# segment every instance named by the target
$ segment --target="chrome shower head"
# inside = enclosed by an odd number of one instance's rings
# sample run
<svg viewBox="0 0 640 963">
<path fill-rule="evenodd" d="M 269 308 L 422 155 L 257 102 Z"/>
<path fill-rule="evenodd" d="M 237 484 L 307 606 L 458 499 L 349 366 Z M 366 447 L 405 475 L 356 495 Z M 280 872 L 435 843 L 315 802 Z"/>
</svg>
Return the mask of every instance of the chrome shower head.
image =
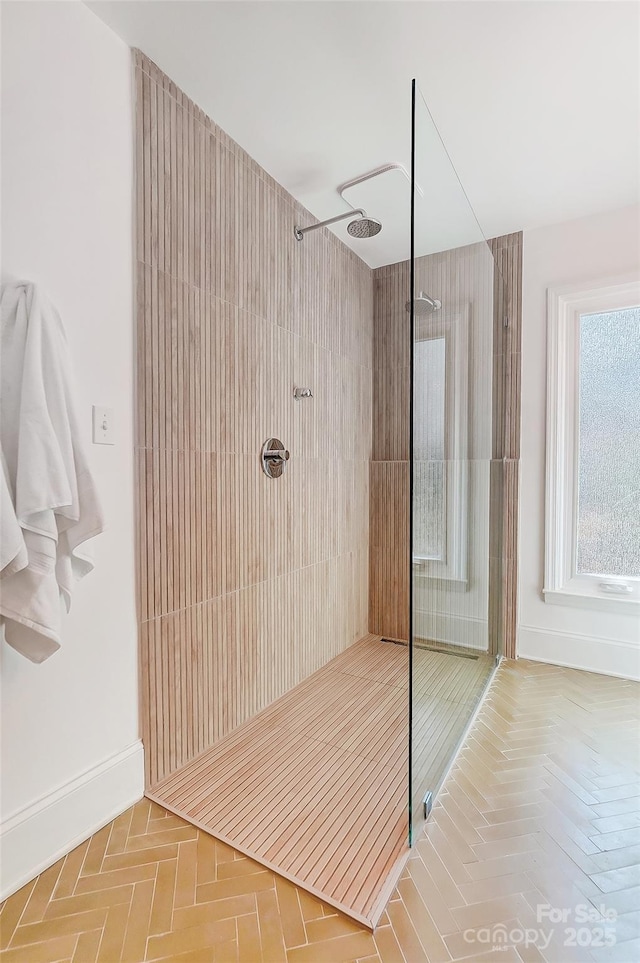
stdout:
<svg viewBox="0 0 640 963">
<path fill-rule="evenodd" d="M 364 210 L 360 209 L 355 209 L 307 227 L 301 228 L 297 226 L 294 227 L 294 236 L 298 241 L 302 241 L 305 234 L 318 229 L 332 224 L 350 217 L 354 219 L 347 225 L 347 231 L 352 237 L 361 238 L 369 238 L 377 235 L 382 229 L 382 223 L 373 218 L 369 218 Z"/>
<path fill-rule="evenodd" d="M 347 231 L 352 237 L 365 239 L 376 236 L 382 229 L 382 223 L 376 219 L 365 215 L 350 222 L 347 226 Z"/>
<path fill-rule="evenodd" d="M 442 305 L 440 300 L 432 298 L 421 291 L 415 299 L 413 303 L 414 309 L 414 313 L 416 317 L 424 317 L 431 313 L 440 309 Z M 406 301 L 405 308 L 407 312 L 411 312 L 411 301 Z"/>
</svg>

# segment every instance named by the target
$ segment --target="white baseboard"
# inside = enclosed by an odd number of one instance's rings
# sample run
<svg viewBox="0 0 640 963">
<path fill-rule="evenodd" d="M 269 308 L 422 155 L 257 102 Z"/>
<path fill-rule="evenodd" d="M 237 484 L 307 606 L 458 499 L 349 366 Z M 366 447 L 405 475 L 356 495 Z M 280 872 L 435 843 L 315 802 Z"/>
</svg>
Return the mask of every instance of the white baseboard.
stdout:
<svg viewBox="0 0 640 963">
<path fill-rule="evenodd" d="M 487 651 L 488 645 L 488 624 L 486 619 L 455 615 L 448 613 L 429 612 L 421 610 L 416 610 L 414 618 L 414 634 L 418 637 L 438 642 L 460 646 L 475 651 Z"/>
<path fill-rule="evenodd" d="M 84 772 L 74 779 L 7 818 L 0 825 L 1 874 L 0 879 L 0 901 L 9 896 L 140 799 L 144 793 L 144 762 L 142 742 L 138 740 L 127 748 Z"/>
<path fill-rule="evenodd" d="M 517 653 L 518 657 L 605 674 L 632 680 L 640 681 L 640 642 L 636 643 L 590 637 L 520 625 L 518 631 Z"/>
</svg>

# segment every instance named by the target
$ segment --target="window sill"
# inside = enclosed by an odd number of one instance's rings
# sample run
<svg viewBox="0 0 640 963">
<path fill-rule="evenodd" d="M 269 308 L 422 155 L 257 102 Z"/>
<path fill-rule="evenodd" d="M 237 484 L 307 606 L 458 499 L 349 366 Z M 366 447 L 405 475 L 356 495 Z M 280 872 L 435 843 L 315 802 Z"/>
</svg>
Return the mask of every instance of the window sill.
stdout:
<svg viewBox="0 0 640 963">
<path fill-rule="evenodd" d="M 611 613 L 639 615 L 640 611 L 640 599 L 634 598 L 623 598 L 607 596 L 594 595 L 563 590 L 553 590 L 543 589 L 544 602 L 572 607 L 603 611 Z"/>
<path fill-rule="evenodd" d="M 425 580 L 428 580 L 432 587 L 440 587 L 453 590 L 464 591 L 468 590 L 468 579 L 460 575 L 444 572 L 436 573 L 427 571 L 428 562 L 422 559 L 413 558 L 413 571 L 415 576 Z"/>
</svg>

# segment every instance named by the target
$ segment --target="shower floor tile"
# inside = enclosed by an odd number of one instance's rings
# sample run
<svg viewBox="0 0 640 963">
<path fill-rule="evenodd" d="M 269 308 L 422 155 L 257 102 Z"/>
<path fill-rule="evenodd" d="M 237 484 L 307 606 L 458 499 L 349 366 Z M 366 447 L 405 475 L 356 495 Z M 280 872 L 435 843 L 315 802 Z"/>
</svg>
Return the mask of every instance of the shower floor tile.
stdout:
<svg viewBox="0 0 640 963">
<path fill-rule="evenodd" d="M 147 795 L 165 807 L 371 927 L 376 925 L 408 855 L 407 774 L 408 734 L 408 648 L 365 637 L 242 726 L 158 784 Z M 420 653 L 420 697 L 431 704 L 428 734 L 420 743 L 420 757 L 437 745 L 439 756 L 455 749 L 470 712 L 459 700 L 461 659 L 439 653 Z M 435 689 L 430 697 L 429 678 Z"/>
</svg>

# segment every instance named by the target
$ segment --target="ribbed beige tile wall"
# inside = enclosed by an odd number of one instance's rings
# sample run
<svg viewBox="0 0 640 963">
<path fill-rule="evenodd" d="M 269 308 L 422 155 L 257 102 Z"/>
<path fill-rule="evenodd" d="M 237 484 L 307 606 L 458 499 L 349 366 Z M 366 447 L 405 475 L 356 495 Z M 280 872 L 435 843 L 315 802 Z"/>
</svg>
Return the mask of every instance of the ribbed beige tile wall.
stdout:
<svg viewBox="0 0 640 963">
<path fill-rule="evenodd" d="M 492 497 L 490 522 L 492 537 L 491 561 L 492 585 L 495 589 L 490 595 L 490 638 L 495 648 L 498 638 L 503 640 L 505 657 L 516 658 L 517 612 L 519 479 L 520 463 L 522 294 L 522 231 L 492 239 L 489 243 L 497 266 L 494 301 L 493 458 L 491 468 L 491 483 Z"/>
<path fill-rule="evenodd" d="M 137 397 L 138 543 L 142 727 L 149 786 L 174 771 L 368 632 L 369 471 L 372 413 L 372 271 L 325 229 L 296 242 L 293 224 L 310 224 L 313 218 L 177 88 L 151 61 L 135 52 L 137 147 Z M 292 456 L 282 478 L 269 480 L 261 471 L 258 452 L 268 436 L 280 437 Z M 313 389 L 314 400 L 293 401 L 294 384 Z"/>
<path fill-rule="evenodd" d="M 410 289 L 410 262 L 406 261 L 374 270 L 373 419 L 373 442 L 371 466 L 369 627 L 372 633 L 392 638 L 406 640 L 409 632 L 409 523 L 410 359 L 410 317 L 405 308 Z"/>
<path fill-rule="evenodd" d="M 416 603 L 443 609 L 445 623 L 471 617 L 477 627 L 479 614 L 485 620 L 490 652 L 497 652 L 502 644 L 506 655 L 515 656 L 517 564 L 517 526 L 520 402 L 520 362 L 522 234 L 514 234 L 492 240 L 489 246 L 498 269 L 494 274 L 492 259 L 483 244 L 419 258 L 416 262 L 416 288 L 443 300 L 443 313 L 453 305 L 469 310 L 469 402 L 470 522 L 472 529 L 468 591 L 454 595 L 436 582 L 416 593 Z M 409 559 L 409 492 L 410 317 L 405 308 L 410 288 L 410 263 L 406 261 L 376 269 L 374 273 L 374 329 L 373 436 L 370 517 L 370 632 L 403 640 L 408 637 Z M 465 612 L 463 595 L 470 599 L 476 597 Z M 479 539 L 480 528 L 489 534 Z"/>
</svg>

